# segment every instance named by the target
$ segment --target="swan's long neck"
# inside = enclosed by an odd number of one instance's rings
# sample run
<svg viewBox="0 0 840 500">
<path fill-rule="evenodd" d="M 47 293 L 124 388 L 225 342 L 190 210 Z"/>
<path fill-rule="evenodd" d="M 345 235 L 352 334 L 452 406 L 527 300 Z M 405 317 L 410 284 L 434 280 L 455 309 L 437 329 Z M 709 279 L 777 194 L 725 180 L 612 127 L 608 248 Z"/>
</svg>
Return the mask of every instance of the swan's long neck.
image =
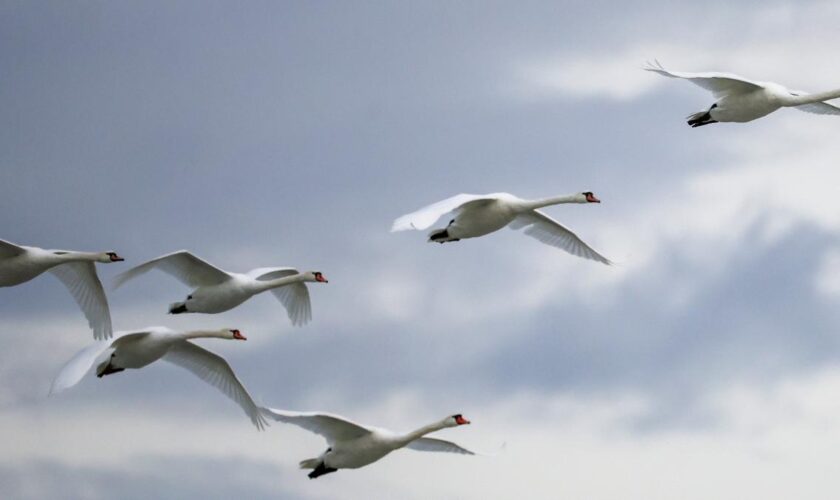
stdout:
<svg viewBox="0 0 840 500">
<path fill-rule="evenodd" d="M 102 254 L 100 253 L 86 252 L 68 251 L 59 255 L 54 254 L 58 261 L 64 262 L 89 261 L 97 262 L 101 258 Z"/>
<path fill-rule="evenodd" d="M 258 281 L 255 287 L 257 292 L 257 293 L 287 285 L 304 281 L 304 277 L 303 273 L 298 273 L 300 274 L 266 281 Z"/>
<path fill-rule="evenodd" d="M 182 337 L 185 339 L 208 338 L 221 338 L 230 339 L 232 334 L 227 330 L 196 330 L 192 331 L 182 332 Z"/>
<path fill-rule="evenodd" d="M 571 203 L 582 203 L 586 201 L 581 199 L 581 195 L 577 194 L 573 194 L 571 195 L 567 195 L 545 198 L 534 200 L 527 200 L 522 204 L 524 208 L 531 210 L 558 204 Z"/>
<path fill-rule="evenodd" d="M 813 94 L 809 94 L 800 96 L 785 96 L 784 105 L 789 106 L 795 106 L 814 103 L 821 102 L 833 99 L 840 98 L 840 89 L 837 89 L 829 91 Z"/>
<path fill-rule="evenodd" d="M 397 441 L 401 447 L 407 445 L 411 442 L 422 437 L 427 434 L 440 430 L 447 427 L 444 420 L 427 425 L 399 437 Z"/>
</svg>

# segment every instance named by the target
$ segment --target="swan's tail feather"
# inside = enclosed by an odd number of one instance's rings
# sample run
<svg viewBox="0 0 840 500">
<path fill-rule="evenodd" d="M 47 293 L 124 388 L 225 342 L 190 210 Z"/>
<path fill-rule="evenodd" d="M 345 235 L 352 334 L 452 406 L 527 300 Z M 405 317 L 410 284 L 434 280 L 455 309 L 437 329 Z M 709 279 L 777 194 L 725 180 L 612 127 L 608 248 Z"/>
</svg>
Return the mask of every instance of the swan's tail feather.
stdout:
<svg viewBox="0 0 840 500">
<path fill-rule="evenodd" d="M 308 459 L 304 460 L 299 463 L 299 467 L 302 469 L 315 469 L 320 463 L 320 459 L 316 458 L 312 458 L 314 459 Z"/>
</svg>

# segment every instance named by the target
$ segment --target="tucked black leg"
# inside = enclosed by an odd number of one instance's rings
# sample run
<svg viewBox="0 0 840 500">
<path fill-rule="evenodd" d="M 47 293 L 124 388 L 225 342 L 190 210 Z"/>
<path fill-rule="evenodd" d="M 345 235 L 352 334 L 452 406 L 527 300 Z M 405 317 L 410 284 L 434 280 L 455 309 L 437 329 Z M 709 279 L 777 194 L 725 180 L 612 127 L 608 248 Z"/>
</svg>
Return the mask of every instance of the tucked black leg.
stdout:
<svg viewBox="0 0 840 500">
<path fill-rule="evenodd" d="M 97 375 L 98 378 L 115 373 L 117 373 L 126 370 L 123 368 L 116 368 L 112 367 L 109 363 L 102 372 Z"/>
</svg>

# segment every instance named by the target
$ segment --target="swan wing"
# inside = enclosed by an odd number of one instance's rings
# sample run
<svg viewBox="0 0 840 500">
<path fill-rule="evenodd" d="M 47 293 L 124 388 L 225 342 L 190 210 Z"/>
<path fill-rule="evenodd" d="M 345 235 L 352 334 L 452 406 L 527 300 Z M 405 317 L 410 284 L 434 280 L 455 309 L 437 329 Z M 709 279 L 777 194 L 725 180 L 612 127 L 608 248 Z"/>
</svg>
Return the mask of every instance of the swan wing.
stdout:
<svg viewBox="0 0 840 500">
<path fill-rule="evenodd" d="M 25 249 L 19 246 L 4 240 L 0 240 L 0 258 L 10 258 L 25 253 Z"/>
<path fill-rule="evenodd" d="M 305 412 L 295 412 L 263 407 L 262 412 L 268 417 L 281 422 L 296 425 L 311 432 L 321 435 L 331 444 L 340 441 L 352 440 L 371 433 L 371 430 L 362 425 L 356 423 L 339 416 L 325 413 Z"/>
<path fill-rule="evenodd" d="M 611 261 L 599 253 L 578 237 L 575 233 L 558 222 L 537 210 L 518 215 L 511 225 L 515 230 L 525 227 L 524 234 L 533 237 L 541 242 L 561 249 L 575 256 L 600 262 L 607 265 L 612 265 Z"/>
<path fill-rule="evenodd" d="M 312 315 L 310 295 L 307 286 L 303 283 L 295 283 L 272 289 L 271 292 L 281 303 L 286 310 L 289 318 L 294 326 L 301 326 L 311 321 Z"/>
<path fill-rule="evenodd" d="M 406 447 L 418 451 L 443 452 L 471 455 L 475 455 L 475 453 L 460 446 L 452 442 L 440 439 L 423 437 L 410 442 Z"/>
<path fill-rule="evenodd" d="M 716 98 L 720 98 L 728 95 L 748 93 L 766 87 L 762 83 L 749 80 L 740 76 L 728 73 L 714 72 L 693 73 L 689 72 L 678 72 L 666 70 L 657 60 L 653 63 L 648 62 L 643 69 L 657 73 L 668 77 L 686 79 L 706 90 L 711 91 Z"/>
<path fill-rule="evenodd" d="M 421 230 L 427 229 L 445 214 L 456 210 L 463 205 L 469 202 L 480 200 L 492 201 L 497 198 L 492 195 L 459 194 L 452 197 L 427 206 L 409 214 L 401 216 L 394 221 L 391 230 L 392 232 L 412 229 Z"/>
<path fill-rule="evenodd" d="M 215 387 L 240 406 L 258 429 L 261 430 L 268 424 L 259 408 L 253 400 L 226 360 L 220 356 L 188 341 L 182 341 L 172 346 L 163 357 L 164 360 L 188 370 L 202 380 Z"/>
<path fill-rule="evenodd" d="M 67 262 L 48 270 L 65 285 L 83 312 L 93 332 L 95 339 L 100 340 L 112 337 L 112 327 L 108 301 L 101 282 L 97 275 L 94 263 L 90 261 Z"/>
<path fill-rule="evenodd" d="M 812 103 L 794 106 L 794 109 L 814 114 L 829 115 L 840 115 L 840 108 L 827 102 L 815 102 L 817 103 Z M 807 94 L 803 92 L 792 93 L 797 96 L 806 96 Z"/>
<path fill-rule="evenodd" d="M 230 279 L 230 275 L 209 263 L 185 250 L 181 250 L 156 258 L 134 267 L 118 275 L 115 280 L 115 288 L 119 287 L 127 281 L 145 273 L 152 269 L 157 268 L 169 274 L 188 286 L 196 287 L 218 285 Z"/>
<path fill-rule="evenodd" d="M 98 341 L 88 346 L 81 350 L 63 366 L 59 373 L 53 381 L 49 393 L 50 395 L 57 394 L 77 384 L 92 367 L 98 359 L 109 355 L 115 348 L 115 344 L 120 340 L 124 339 L 139 338 L 150 333 L 142 330 L 137 332 L 120 332 L 114 333 L 118 340 L 108 341 Z"/>
</svg>

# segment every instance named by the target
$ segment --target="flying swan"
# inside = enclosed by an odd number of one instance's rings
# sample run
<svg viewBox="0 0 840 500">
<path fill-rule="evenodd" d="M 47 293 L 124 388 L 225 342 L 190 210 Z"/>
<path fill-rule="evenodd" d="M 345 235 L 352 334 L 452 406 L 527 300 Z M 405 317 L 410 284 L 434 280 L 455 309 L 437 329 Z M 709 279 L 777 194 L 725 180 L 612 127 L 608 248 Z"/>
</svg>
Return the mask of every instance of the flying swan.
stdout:
<svg viewBox="0 0 840 500">
<path fill-rule="evenodd" d="M 300 469 L 314 469 L 307 475 L 311 479 L 342 469 L 356 469 L 377 461 L 393 451 L 406 447 L 410 449 L 421 451 L 446 452 L 470 455 L 474 453 L 452 442 L 440 439 L 423 437 L 427 434 L 446 428 L 469 424 L 469 421 L 459 414 L 453 415 L 405 434 L 399 434 L 383 429 L 358 424 L 340 416 L 326 413 L 305 413 L 263 408 L 262 410 L 266 416 L 280 422 L 296 425 L 324 437 L 328 444 L 327 450 L 318 457 L 301 461 Z"/>
<path fill-rule="evenodd" d="M 96 340 L 112 337 L 112 327 L 108 301 L 95 267 L 94 262 L 105 263 L 120 262 L 124 260 L 114 252 L 93 253 L 61 250 L 47 250 L 35 247 L 20 246 L 0 239 L 0 287 L 10 287 L 29 281 L 47 271 L 57 277 L 67 288 L 83 312 Z"/>
<path fill-rule="evenodd" d="M 135 267 L 117 276 L 115 282 L 116 289 L 127 281 L 156 268 L 169 274 L 185 284 L 195 288 L 187 297 L 185 301 L 171 304 L 169 308 L 169 314 L 194 313 L 220 313 L 236 307 L 255 295 L 269 290 L 282 303 L 293 325 L 297 326 L 305 324 L 312 318 L 310 298 L 305 282 L 328 283 L 321 272 L 309 272 L 301 273 L 296 269 L 284 267 L 254 269 L 246 274 L 228 273 L 218 268 L 185 250 L 181 250 L 151 260 Z"/>
<path fill-rule="evenodd" d="M 690 115 L 687 122 L 692 128 L 719 122 L 748 122 L 767 115 L 783 107 L 789 107 L 814 114 L 835 115 L 840 114 L 840 108 L 825 102 L 840 97 L 840 89 L 814 94 L 790 90 L 776 83 L 753 81 L 733 74 L 712 72 L 702 73 L 676 72 L 667 70 L 657 61 L 642 68 L 669 77 L 686 79 L 699 86 L 712 92 L 717 101 L 707 110 Z"/>
<path fill-rule="evenodd" d="M 515 229 L 525 228 L 524 233 L 544 243 L 561 249 L 573 255 L 610 265 L 611 261 L 596 251 L 578 237 L 574 232 L 537 209 L 547 206 L 570 203 L 601 203 L 592 192 L 583 192 L 575 194 L 534 200 L 526 200 L 507 193 L 497 193 L 481 195 L 460 194 L 425 207 L 396 219 L 392 226 L 391 232 L 413 229 L 420 230 L 428 229 L 442 216 L 453 211 L 455 215 L 446 228 L 435 230 L 429 234 L 429 241 L 442 243 L 482 236 L 496 231 L 506 226 Z"/>
<path fill-rule="evenodd" d="M 262 431 L 267 423 L 260 410 L 225 359 L 189 341 L 198 338 L 215 338 L 247 340 L 238 329 L 204 330 L 179 332 L 163 327 L 150 327 L 141 330 L 117 332 L 113 341 L 101 341 L 93 344 L 77 353 L 62 369 L 51 385 L 50 394 L 57 394 L 77 384 L 95 364 L 97 378 L 120 372 L 126 369 L 138 369 L 162 359 L 185 369 L 215 387 L 240 406 L 256 427 Z"/>
</svg>

